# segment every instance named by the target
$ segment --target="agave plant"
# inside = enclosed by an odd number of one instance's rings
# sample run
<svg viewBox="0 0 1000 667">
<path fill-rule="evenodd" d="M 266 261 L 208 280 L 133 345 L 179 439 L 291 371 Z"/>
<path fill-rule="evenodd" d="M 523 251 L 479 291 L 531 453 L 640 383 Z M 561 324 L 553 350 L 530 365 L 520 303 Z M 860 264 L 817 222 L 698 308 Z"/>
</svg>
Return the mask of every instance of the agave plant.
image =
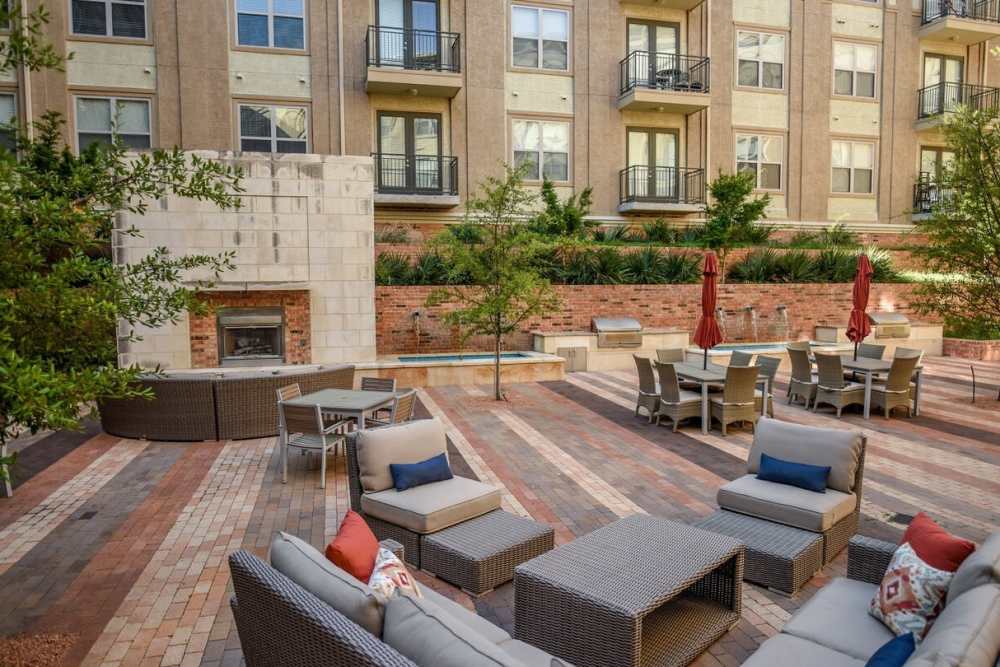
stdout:
<svg viewBox="0 0 1000 667">
<path fill-rule="evenodd" d="M 858 240 L 856 234 L 850 230 L 847 226 L 842 223 L 838 223 L 821 231 L 817 238 L 822 245 L 834 247 L 841 246 L 858 246 Z"/>
<path fill-rule="evenodd" d="M 686 253 L 672 253 L 664 256 L 665 282 L 675 284 L 698 283 L 701 279 L 701 258 L 698 254 Z"/>
<path fill-rule="evenodd" d="M 700 245 L 705 235 L 705 229 L 704 225 L 696 225 L 685 228 L 678 233 L 676 240 L 676 242 L 686 245 Z"/>
<path fill-rule="evenodd" d="M 667 262 L 664 254 L 652 246 L 646 246 L 634 252 L 627 253 L 624 258 L 626 264 L 624 276 L 631 284 L 662 284 L 667 282 Z"/>
<path fill-rule="evenodd" d="M 617 249 L 612 247 L 606 247 L 590 251 L 590 260 L 595 284 L 620 284 L 626 282 L 626 273 L 627 263 L 621 252 Z"/>
<path fill-rule="evenodd" d="M 738 283 L 762 283 L 775 282 L 781 279 L 782 271 L 780 264 L 781 257 L 773 249 L 767 248 L 750 252 L 744 259 L 731 266 L 727 274 L 727 281 Z"/>
<path fill-rule="evenodd" d="M 800 250 L 786 252 L 778 257 L 778 273 L 783 281 L 791 283 L 807 283 L 815 281 L 816 275 L 815 260 L 810 253 Z"/>
<path fill-rule="evenodd" d="M 869 245 L 861 250 L 868 256 L 873 268 L 873 280 L 877 282 L 896 282 L 901 280 L 901 276 L 894 266 L 891 254 L 886 250 L 874 245 Z"/>
<path fill-rule="evenodd" d="M 822 251 L 818 254 L 815 261 L 818 280 L 824 282 L 852 282 L 856 272 L 858 253 L 842 248 L 833 248 Z"/>
<path fill-rule="evenodd" d="M 653 221 L 647 222 L 642 225 L 642 230 L 646 241 L 653 243 L 669 244 L 675 240 L 676 236 L 674 229 L 662 219 L 659 218 Z"/>
<path fill-rule="evenodd" d="M 403 254 L 392 252 L 383 252 L 376 258 L 374 269 L 376 285 L 404 285 L 411 284 L 412 273 L 410 259 Z"/>
<path fill-rule="evenodd" d="M 410 283 L 417 285 L 444 285 L 450 282 L 449 269 L 439 253 L 431 251 L 420 254 L 413 264 L 410 273 Z"/>
</svg>

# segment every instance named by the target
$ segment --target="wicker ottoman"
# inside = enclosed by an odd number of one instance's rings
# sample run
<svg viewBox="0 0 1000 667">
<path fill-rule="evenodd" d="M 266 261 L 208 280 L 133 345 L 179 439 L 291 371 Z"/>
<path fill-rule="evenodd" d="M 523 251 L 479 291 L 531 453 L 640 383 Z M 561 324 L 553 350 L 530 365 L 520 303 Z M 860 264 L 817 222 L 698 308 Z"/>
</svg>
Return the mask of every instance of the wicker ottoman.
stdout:
<svg viewBox="0 0 1000 667">
<path fill-rule="evenodd" d="M 746 560 L 743 579 L 756 583 L 785 594 L 792 595 L 823 566 L 823 534 L 812 532 L 725 510 L 721 510 L 694 523 L 699 528 L 738 539 L 746 545 Z"/>
<path fill-rule="evenodd" d="M 511 580 L 516 566 L 552 549 L 554 545 L 554 530 L 549 526 L 499 510 L 494 511 L 423 537 L 421 543 L 421 568 L 473 595 L 481 595 Z"/>
</svg>

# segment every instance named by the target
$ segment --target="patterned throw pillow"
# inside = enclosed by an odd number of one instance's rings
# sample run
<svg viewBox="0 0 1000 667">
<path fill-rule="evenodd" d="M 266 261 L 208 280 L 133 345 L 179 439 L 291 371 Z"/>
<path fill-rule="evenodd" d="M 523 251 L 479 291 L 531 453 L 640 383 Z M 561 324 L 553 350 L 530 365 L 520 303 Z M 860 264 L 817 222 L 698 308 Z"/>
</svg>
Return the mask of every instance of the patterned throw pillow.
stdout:
<svg viewBox="0 0 1000 667">
<path fill-rule="evenodd" d="M 923 639 L 932 624 L 943 608 L 946 594 L 955 573 L 938 569 L 928 564 L 920 558 L 909 543 L 904 543 L 897 548 L 870 607 L 870 614 L 880 620 L 897 635 L 912 633 L 917 642 Z"/>
<path fill-rule="evenodd" d="M 380 548 L 375 563 L 374 569 L 369 580 L 368 584 L 376 598 L 384 605 L 393 597 L 398 594 L 403 594 L 415 597 L 423 597 L 416 582 L 400 559 L 386 548 Z"/>
</svg>

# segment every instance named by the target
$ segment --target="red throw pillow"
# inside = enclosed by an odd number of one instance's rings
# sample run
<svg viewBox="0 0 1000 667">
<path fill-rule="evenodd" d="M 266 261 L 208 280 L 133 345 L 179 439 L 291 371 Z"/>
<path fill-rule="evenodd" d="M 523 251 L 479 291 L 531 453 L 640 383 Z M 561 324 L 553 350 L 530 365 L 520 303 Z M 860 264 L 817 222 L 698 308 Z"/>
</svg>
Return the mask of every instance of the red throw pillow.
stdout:
<svg viewBox="0 0 1000 667">
<path fill-rule="evenodd" d="M 326 548 L 325 555 L 332 563 L 367 584 L 374 568 L 379 549 L 379 542 L 362 517 L 352 510 L 348 510 L 335 537 Z"/>
<path fill-rule="evenodd" d="M 925 513 L 919 512 L 909 524 L 900 544 L 909 543 L 920 559 L 935 568 L 949 572 L 955 572 L 959 566 L 976 548 L 974 543 L 951 534 L 939 525 Z"/>
</svg>

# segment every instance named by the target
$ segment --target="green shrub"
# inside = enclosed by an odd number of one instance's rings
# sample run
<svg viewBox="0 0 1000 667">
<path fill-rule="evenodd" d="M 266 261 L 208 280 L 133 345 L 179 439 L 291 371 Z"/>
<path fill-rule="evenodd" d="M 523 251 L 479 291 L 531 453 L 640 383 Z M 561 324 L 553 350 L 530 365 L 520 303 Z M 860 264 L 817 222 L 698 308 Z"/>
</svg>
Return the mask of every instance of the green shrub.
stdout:
<svg viewBox="0 0 1000 667">
<path fill-rule="evenodd" d="M 778 273 L 784 282 L 795 283 L 806 283 L 816 281 L 815 259 L 806 251 L 798 250 L 782 253 L 778 259 Z"/>
<path fill-rule="evenodd" d="M 593 235 L 595 241 L 600 242 L 622 242 L 628 240 L 630 229 L 628 225 L 613 225 L 596 228 Z"/>
<path fill-rule="evenodd" d="M 857 267 L 857 253 L 843 248 L 831 248 L 818 253 L 815 260 L 817 279 L 822 282 L 833 282 L 838 283 L 853 282 Z"/>
<path fill-rule="evenodd" d="M 817 234 L 805 231 L 800 231 L 795 233 L 789 241 L 787 245 L 793 248 L 805 248 L 814 247 L 819 244 L 819 238 Z"/>
<path fill-rule="evenodd" d="M 745 228 L 739 240 L 740 244 L 757 245 L 763 245 L 768 243 L 774 232 L 774 227 L 766 224 L 756 223 Z"/>
<path fill-rule="evenodd" d="M 411 264 L 409 258 L 403 254 L 392 252 L 380 253 L 375 262 L 375 284 L 388 286 L 411 284 L 412 274 Z"/>
<path fill-rule="evenodd" d="M 606 247 L 593 250 L 589 253 L 595 284 L 620 284 L 626 282 L 626 275 L 627 263 L 621 252 L 617 249 L 612 247 Z"/>
<path fill-rule="evenodd" d="M 482 232 L 481 227 L 473 223 L 467 222 L 457 224 L 447 227 L 447 232 L 460 241 L 467 243 L 471 245 L 482 243 Z"/>
<path fill-rule="evenodd" d="M 393 227 L 377 230 L 374 235 L 374 239 L 376 243 L 393 244 L 406 244 L 410 242 L 410 238 L 409 231 L 403 227 L 399 226 L 393 226 Z"/>
<path fill-rule="evenodd" d="M 767 248 L 752 251 L 740 261 L 731 266 L 727 273 L 727 281 L 737 283 L 759 283 L 780 282 L 783 274 L 780 262 L 780 255 L 773 249 Z"/>
<path fill-rule="evenodd" d="M 698 283 L 702 277 L 701 264 L 702 260 L 701 256 L 691 253 L 671 253 L 664 256 L 664 282 L 672 284 Z"/>
<path fill-rule="evenodd" d="M 659 219 L 642 224 L 642 228 L 645 240 L 653 243 L 670 244 L 676 239 L 676 235 L 675 231 L 665 220 Z"/>
<path fill-rule="evenodd" d="M 432 250 L 421 254 L 417 257 L 411 268 L 409 279 L 410 283 L 416 285 L 445 285 L 452 281 L 449 270 L 440 254 Z"/>
<path fill-rule="evenodd" d="M 592 187 L 588 187 L 578 194 L 570 195 L 563 203 L 559 199 L 556 190 L 551 181 L 545 178 L 541 190 L 541 199 L 544 204 L 543 210 L 535 215 L 527 225 L 532 231 L 550 237 L 584 237 L 589 228 L 595 223 L 587 219 L 592 202 Z"/>
<path fill-rule="evenodd" d="M 819 232 L 818 239 L 821 244 L 827 246 L 858 246 L 858 240 L 856 234 L 848 228 L 842 223 L 838 223 Z"/>
<path fill-rule="evenodd" d="M 702 245 L 706 232 L 705 225 L 694 225 L 683 229 L 677 234 L 676 241 L 683 245 Z"/>
<path fill-rule="evenodd" d="M 624 277 L 630 284 L 662 284 L 667 282 L 667 262 L 664 254 L 652 246 L 646 246 L 634 252 L 626 253 L 624 257 L 625 264 Z"/>
</svg>

